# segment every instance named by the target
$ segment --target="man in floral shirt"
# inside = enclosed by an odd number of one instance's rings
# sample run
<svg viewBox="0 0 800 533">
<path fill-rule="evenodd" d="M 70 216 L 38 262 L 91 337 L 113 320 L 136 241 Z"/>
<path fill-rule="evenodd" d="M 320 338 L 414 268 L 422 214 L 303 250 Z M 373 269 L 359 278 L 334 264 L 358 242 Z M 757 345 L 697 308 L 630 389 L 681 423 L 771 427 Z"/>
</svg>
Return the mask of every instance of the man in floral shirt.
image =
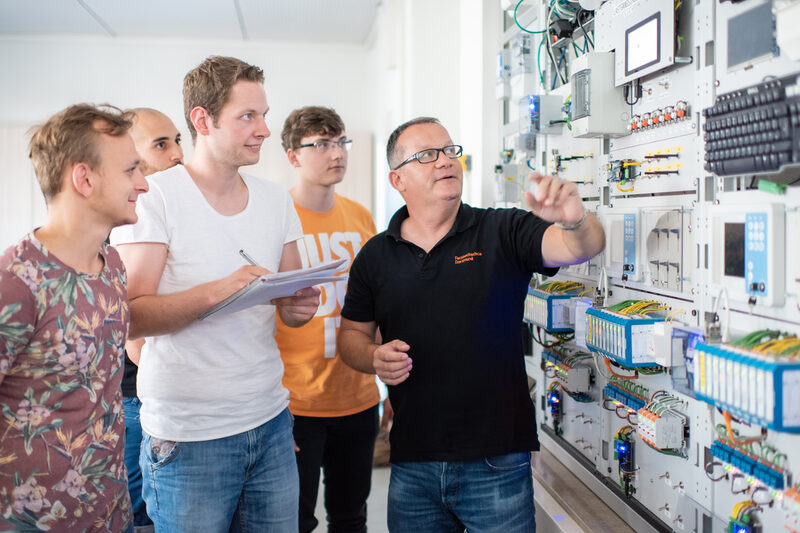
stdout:
<svg viewBox="0 0 800 533">
<path fill-rule="evenodd" d="M 111 532 L 132 531 L 131 515 L 124 462 L 124 430 L 120 384 L 129 319 L 125 270 L 115 250 L 103 243 L 112 227 L 137 222 L 136 199 L 149 188 L 138 166 L 140 161 L 129 133 L 131 115 L 112 108 L 78 104 L 61 111 L 36 130 L 30 142 L 30 155 L 49 209 L 46 223 L 20 240 L 0 257 L 0 531 L 28 531 L 33 530 Z"/>
</svg>

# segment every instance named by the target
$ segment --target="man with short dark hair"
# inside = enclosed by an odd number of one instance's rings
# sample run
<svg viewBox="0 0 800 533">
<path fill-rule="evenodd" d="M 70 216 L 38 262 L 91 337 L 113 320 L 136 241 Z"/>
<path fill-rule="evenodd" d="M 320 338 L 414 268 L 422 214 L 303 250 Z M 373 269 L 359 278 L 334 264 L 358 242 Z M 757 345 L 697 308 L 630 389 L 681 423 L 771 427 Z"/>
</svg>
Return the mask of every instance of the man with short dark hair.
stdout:
<svg viewBox="0 0 800 533">
<path fill-rule="evenodd" d="M 394 215 L 387 230 L 368 241 L 352 265 L 338 341 L 339 352 L 346 363 L 363 372 L 376 373 L 387 385 L 395 416 L 391 434 L 391 473 L 388 508 L 388 529 L 393 533 L 486 531 L 527 532 L 535 530 L 530 451 L 538 449 L 534 410 L 528 391 L 520 331 L 527 288 L 533 272 L 553 275 L 559 266 L 580 263 L 602 251 L 605 237 L 599 221 L 585 210 L 575 185 L 552 176 L 530 175 L 536 192 L 524 194 L 533 214 L 520 209 L 476 209 L 461 202 L 463 173 L 458 159 L 463 150 L 435 118 L 422 117 L 400 125 L 390 137 L 387 148 L 390 182 L 407 203 Z M 378 326 L 386 343 L 374 342 Z"/>
<path fill-rule="evenodd" d="M 141 198 L 139 222 L 111 233 L 129 272 L 128 292 L 131 299 L 131 337 L 146 337 L 139 365 L 138 393 L 141 400 L 143 495 L 158 532 L 296 531 L 298 484 L 287 391 L 281 384 L 283 369 L 274 337 L 276 314 L 290 327 L 299 327 L 312 318 L 319 304 L 319 290 L 308 287 L 291 296 L 229 314 L 218 313 L 198 321 L 201 312 L 222 301 L 264 274 L 301 268 L 296 241 L 303 235 L 290 196 L 280 186 L 239 172 L 239 167 L 258 163 L 262 143 L 271 134 L 264 121 L 268 110 L 261 69 L 234 58 L 213 56 L 188 73 L 184 80 L 184 110 L 196 145 L 192 160 L 150 177 L 151 192 Z M 247 264 L 240 250 L 258 265 Z"/>
<path fill-rule="evenodd" d="M 129 318 L 125 270 L 116 251 L 104 243 L 112 227 L 136 222 L 135 201 L 149 188 L 138 167 L 139 159 L 129 133 L 132 116 L 115 108 L 78 104 L 61 111 L 35 130 L 30 142 L 30 156 L 47 203 L 47 222 L 6 250 L 0 259 L 0 413 L 0 530 L 23 531 L 39 530 L 111 532 L 132 531 L 130 502 L 127 490 L 124 459 L 124 431 L 120 385 Z"/>
<path fill-rule="evenodd" d="M 153 530 L 153 524 L 147 514 L 145 503 L 142 497 L 142 475 L 139 463 L 142 434 L 140 419 L 140 408 L 141 404 L 136 391 L 137 367 L 144 339 L 139 339 L 126 343 L 125 371 L 122 383 L 123 403 L 125 414 L 125 430 L 126 437 L 125 460 L 128 471 L 128 486 L 132 504 L 136 533 L 145 533 Z M 161 112 L 150 108 L 136 108 L 129 111 L 133 114 L 133 124 L 130 131 L 140 158 L 140 168 L 145 176 L 171 168 L 183 162 L 183 151 L 180 145 L 181 135 L 171 120 Z"/>
<path fill-rule="evenodd" d="M 378 428 L 378 410 L 379 394 L 374 376 L 358 372 L 344 364 L 336 352 L 336 335 L 347 281 L 339 281 L 322 285 L 322 302 L 315 317 L 301 328 L 289 328 L 279 321 L 276 337 L 285 367 L 283 382 L 290 392 L 290 408 L 295 418 L 294 428 L 300 484 L 299 533 L 309 533 L 317 527 L 318 521 L 314 515 L 321 468 L 324 474 L 324 499 L 329 531 L 358 533 L 366 531 L 367 507 L 366 502 L 370 491 L 373 452 Z M 375 234 L 375 227 L 370 214 L 363 206 L 335 193 L 335 186 L 344 179 L 352 140 L 347 138 L 343 121 L 332 108 L 310 106 L 294 110 L 285 121 L 282 133 L 282 144 L 299 179 L 290 191 L 303 227 L 304 236 L 298 243 L 304 267 L 315 266 L 327 260 L 343 258 L 350 264 L 364 243 Z"/>
</svg>

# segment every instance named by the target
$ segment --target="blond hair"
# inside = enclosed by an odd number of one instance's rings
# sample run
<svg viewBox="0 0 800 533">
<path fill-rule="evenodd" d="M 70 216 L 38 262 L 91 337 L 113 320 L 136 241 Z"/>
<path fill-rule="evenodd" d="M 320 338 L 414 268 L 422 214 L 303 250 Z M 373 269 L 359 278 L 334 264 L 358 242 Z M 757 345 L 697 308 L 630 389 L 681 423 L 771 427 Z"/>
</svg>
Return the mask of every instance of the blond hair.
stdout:
<svg viewBox="0 0 800 533">
<path fill-rule="evenodd" d="M 101 162 L 101 156 L 97 142 L 101 134 L 116 136 L 126 135 L 132 125 L 133 115 L 107 103 L 99 106 L 84 103 L 71 106 L 54 115 L 42 125 L 33 128 L 29 146 L 29 156 L 32 161 L 36 175 L 47 203 L 61 191 L 64 173 L 73 165 L 84 162 L 90 169 L 97 169 Z"/>
</svg>

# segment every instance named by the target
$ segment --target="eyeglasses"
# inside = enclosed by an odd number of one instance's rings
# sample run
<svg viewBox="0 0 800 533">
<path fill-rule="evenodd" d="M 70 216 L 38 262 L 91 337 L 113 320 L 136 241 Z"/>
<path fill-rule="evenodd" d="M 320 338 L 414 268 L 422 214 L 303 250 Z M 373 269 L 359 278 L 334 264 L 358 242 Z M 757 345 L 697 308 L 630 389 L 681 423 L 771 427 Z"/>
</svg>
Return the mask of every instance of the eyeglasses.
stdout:
<svg viewBox="0 0 800 533">
<path fill-rule="evenodd" d="M 432 163 L 438 160 L 439 152 L 441 152 L 450 159 L 456 159 L 462 155 L 462 146 L 458 145 L 449 145 L 441 148 L 432 148 L 421 151 L 414 154 L 398 165 L 392 170 L 396 170 L 405 165 L 415 160 L 423 164 Z"/>
<path fill-rule="evenodd" d="M 315 147 L 318 152 L 326 152 L 336 146 L 337 146 L 345 151 L 350 151 L 352 144 L 352 139 L 344 139 L 337 141 L 322 139 L 324 140 L 319 140 L 312 143 L 301 144 L 297 146 L 297 148 L 310 147 Z"/>
</svg>

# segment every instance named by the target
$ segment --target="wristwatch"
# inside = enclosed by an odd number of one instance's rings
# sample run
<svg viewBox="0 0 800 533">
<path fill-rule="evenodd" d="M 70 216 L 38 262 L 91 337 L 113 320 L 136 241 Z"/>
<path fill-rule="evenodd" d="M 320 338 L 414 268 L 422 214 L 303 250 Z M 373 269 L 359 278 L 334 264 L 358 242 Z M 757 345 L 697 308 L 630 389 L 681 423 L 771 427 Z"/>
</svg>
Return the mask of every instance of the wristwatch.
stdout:
<svg viewBox="0 0 800 533">
<path fill-rule="evenodd" d="M 587 216 L 587 211 L 584 207 L 583 215 L 580 221 L 574 224 L 566 225 L 556 222 L 555 225 L 561 229 L 568 231 L 573 231 L 578 229 L 585 223 Z"/>
</svg>

